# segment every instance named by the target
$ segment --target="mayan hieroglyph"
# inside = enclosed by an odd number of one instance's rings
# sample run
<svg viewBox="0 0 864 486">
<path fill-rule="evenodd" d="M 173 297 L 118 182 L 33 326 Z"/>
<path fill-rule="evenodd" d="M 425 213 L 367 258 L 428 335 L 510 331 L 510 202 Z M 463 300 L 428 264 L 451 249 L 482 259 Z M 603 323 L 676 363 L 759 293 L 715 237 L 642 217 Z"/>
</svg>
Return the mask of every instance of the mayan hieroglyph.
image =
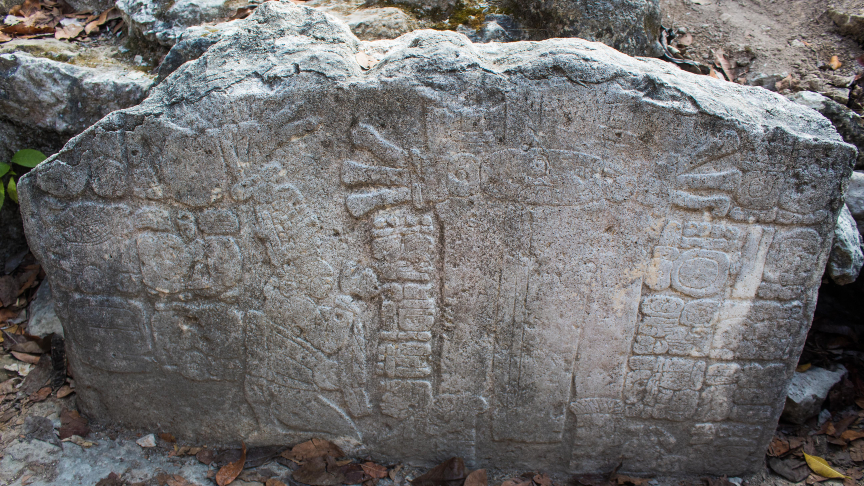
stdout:
<svg viewBox="0 0 864 486">
<path fill-rule="evenodd" d="M 470 462 L 566 472 L 608 470 L 622 462 L 623 470 L 736 474 L 757 469 L 783 406 L 785 388 L 804 343 L 854 152 L 818 114 L 770 92 L 683 73 L 661 61 L 630 58 L 605 46 L 575 39 L 477 46 L 453 32 L 418 31 L 391 41 L 359 42 L 344 25 L 309 8 L 269 1 L 196 61 L 186 64 L 157 87 L 142 105 L 107 116 L 21 180 L 21 203 L 30 242 L 48 274 L 66 334 L 81 406 L 93 416 L 215 443 L 282 444 L 314 437 L 337 439 L 375 455 L 429 463 L 459 454 Z"/>
</svg>

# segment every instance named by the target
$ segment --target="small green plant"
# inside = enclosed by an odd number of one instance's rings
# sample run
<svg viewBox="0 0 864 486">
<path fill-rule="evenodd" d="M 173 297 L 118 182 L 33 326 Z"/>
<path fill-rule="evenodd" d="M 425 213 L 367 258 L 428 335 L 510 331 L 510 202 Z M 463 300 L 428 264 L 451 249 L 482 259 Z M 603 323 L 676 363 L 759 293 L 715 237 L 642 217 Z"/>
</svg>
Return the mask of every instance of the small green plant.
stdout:
<svg viewBox="0 0 864 486">
<path fill-rule="evenodd" d="M 29 149 L 22 149 L 15 153 L 9 163 L 0 163 L 0 208 L 2 208 L 6 198 L 11 199 L 14 203 L 18 204 L 17 184 L 20 177 L 36 166 L 47 158 L 43 153 L 37 150 Z"/>
</svg>

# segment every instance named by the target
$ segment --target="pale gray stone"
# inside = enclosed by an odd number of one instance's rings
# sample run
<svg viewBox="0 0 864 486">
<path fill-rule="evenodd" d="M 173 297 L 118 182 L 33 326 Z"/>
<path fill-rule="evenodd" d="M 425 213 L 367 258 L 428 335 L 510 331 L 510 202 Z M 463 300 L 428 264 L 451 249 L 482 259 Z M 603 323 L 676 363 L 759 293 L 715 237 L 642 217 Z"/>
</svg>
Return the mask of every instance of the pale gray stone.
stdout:
<svg viewBox="0 0 864 486">
<path fill-rule="evenodd" d="M 860 169 L 864 168 L 864 119 L 858 114 L 847 107 L 818 93 L 803 91 L 787 96 L 792 100 L 816 110 L 829 119 L 846 142 L 856 146 L 859 151 L 856 167 Z"/>
<path fill-rule="evenodd" d="M 112 111 L 137 104 L 144 98 L 152 81 L 151 77 L 141 72 L 116 69 L 112 67 L 86 67 L 34 56 L 20 52 L 0 53 L 0 137 L 0 160 L 9 160 L 14 152 L 26 148 L 40 150 L 49 155 L 60 149 L 64 143 Z"/>
<path fill-rule="evenodd" d="M 827 268 L 827 273 L 836 284 L 843 285 L 850 284 L 856 280 L 864 263 L 864 254 L 862 254 L 862 237 L 858 230 L 856 223 L 847 206 L 844 205 L 838 218 L 835 228 L 834 240 Z"/>
<path fill-rule="evenodd" d="M 373 7 L 365 0 L 312 0 L 304 4 L 319 9 L 347 23 L 355 35 L 361 40 L 393 39 L 418 28 L 417 20 L 400 8 L 390 7 Z"/>
<path fill-rule="evenodd" d="M 50 288 L 50 284 L 46 281 L 41 284 L 34 299 L 29 305 L 28 312 L 30 316 L 27 326 L 27 333 L 39 337 L 44 337 L 50 334 L 56 334 L 62 337 L 63 333 L 62 325 L 56 313 Z"/>
<path fill-rule="evenodd" d="M 864 172 L 860 171 L 855 171 L 850 179 L 846 194 L 846 204 L 851 214 L 856 221 L 858 226 L 859 232 L 864 232 Z"/>
<path fill-rule="evenodd" d="M 116 6 L 122 14 L 124 20 L 129 27 L 129 33 L 132 37 L 155 46 L 169 47 L 174 45 L 180 36 L 188 27 L 195 26 L 232 15 L 238 7 L 247 5 L 231 0 L 117 0 Z"/>
<path fill-rule="evenodd" d="M 356 452 L 423 465 L 456 455 L 491 468 L 522 464 L 556 473 L 609 471 L 623 460 L 622 470 L 735 475 L 759 469 L 786 397 L 786 390 L 809 327 L 855 153 L 820 114 L 773 93 L 686 73 L 659 60 L 635 59 L 602 45 L 577 39 L 478 44 L 455 32 L 417 31 L 393 40 L 359 41 L 345 24 L 309 7 L 267 1 L 205 52 L 167 77 L 141 105 L 109 115 L 21 180 L 21 202 L 29 242 L 51 281 L 83 412 L 150 431 L 170 422 L 172 434 L 195 443 L 289 444 L 312 437 L 328 437 Z"/>
<path fill-rule="evenodd" d="M 814 366 L 803 372 L 795 372 L 790 383 L 782 418 L 787 421 L 798 424 L 804 423 L 808 419 L 819 414 L 823 403 L 832 387 L 844 378 L 847 372 L 845 367 L 839 365 L 837 370 L 832 371 Z"/>
<path fill-rule="evenodd" d="M 858 0 L 832 0 L 829 5 L 828 14 L 838 27 L 840 32 L 853 38 L 864 45 L 864 5 Z"/>
<path fill-rule="evenodd" d="M 520 22 L 525 25 L 532 38 L 575 37 L 601 42 L 629 55 L 648 56 L 660 56 L 662 49 L 659 43 L 661 20 L 659 0 L 501 0 L 500 4 L 512 10 Z"/>
</svg>

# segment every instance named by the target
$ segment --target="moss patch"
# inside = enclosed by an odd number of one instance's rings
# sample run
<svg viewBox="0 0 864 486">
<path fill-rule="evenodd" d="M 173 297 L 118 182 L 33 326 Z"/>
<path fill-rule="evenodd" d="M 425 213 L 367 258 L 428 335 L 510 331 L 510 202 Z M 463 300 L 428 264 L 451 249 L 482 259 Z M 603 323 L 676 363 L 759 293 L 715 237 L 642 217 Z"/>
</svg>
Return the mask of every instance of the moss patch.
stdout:
<svg viewBox="0 0 864 486">
<path fill-rule="evenodd" d="M 439 30 L 456 30 L 458 26 L 465 25 L 476 30 L 480 29 L 485 20 L 486 15 L 493 14 L 509 14 L 510 10 L 485 1 L 471 0 L 462 0 L 457 5 L 447 20 L 434 24 L 432 27 Z"/>
</svg>

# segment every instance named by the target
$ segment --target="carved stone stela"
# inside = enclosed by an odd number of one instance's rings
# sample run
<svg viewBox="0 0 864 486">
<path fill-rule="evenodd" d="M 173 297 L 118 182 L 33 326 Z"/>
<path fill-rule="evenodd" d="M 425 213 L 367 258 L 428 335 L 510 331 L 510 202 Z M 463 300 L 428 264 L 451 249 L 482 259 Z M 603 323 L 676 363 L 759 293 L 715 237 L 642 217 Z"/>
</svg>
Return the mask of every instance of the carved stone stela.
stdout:
<svg viewBox="0 0 864 486">
<path fill-rule="evenodd" d="M 311 9 L 271 1 L 198 60 L 179 69 L 140 106 L 107 117 L 21 181 L 21 199 L 30 243 L 48 273 L 64 326 L 81 405 L 97 417 L 213 442 L 282 444 L 317 436 L 341 440 L 379 456 L 426 463 L 458 455 L 473 463 L 571 472 L 609 470 L 623 460 L 623 470 L 736 474 L 757 469 L 783 404 L 785 389 L 808 329 L 837 211 L 855 152 L 817 114 L 761 89 L 750 90 L 673 70 L 659 61 L 636 60 L 599 45 L 575 39 L 476 47 L 456 33 L 421 32 L 375 45 L 360 43 L 342 25 Z M 382 59 L 371 71 L 361 71 L 354 55 L 365 48 Z"/>
</svg>

